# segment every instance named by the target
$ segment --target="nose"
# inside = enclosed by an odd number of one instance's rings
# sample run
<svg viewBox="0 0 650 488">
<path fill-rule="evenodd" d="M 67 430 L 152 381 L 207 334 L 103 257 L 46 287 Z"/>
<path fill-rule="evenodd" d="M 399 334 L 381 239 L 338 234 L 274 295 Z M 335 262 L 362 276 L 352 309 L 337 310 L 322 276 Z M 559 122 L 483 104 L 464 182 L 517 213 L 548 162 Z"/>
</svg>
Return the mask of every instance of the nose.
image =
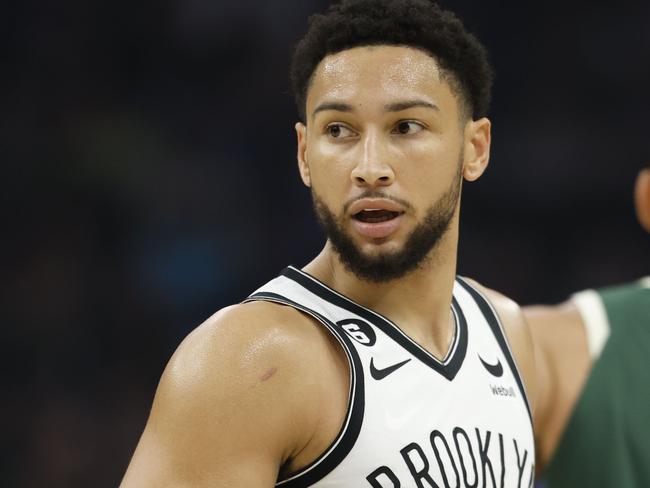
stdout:
<svg viewBox="0 0 650 488">
<path fill-rule="evenodd" d="M 366 133 L 359 146 L 361 152 L 357 156 L 357 163 L 351 173 L 351 177 L 355 185 L 362 187 L 368 187 L 372 188 L 382 186 L 389 186 L 394 182 L 395 176 L 393 169 L 387 162 L 388 156 L 388 150 L 380 134 L 370 132 Z"/>
</svg>

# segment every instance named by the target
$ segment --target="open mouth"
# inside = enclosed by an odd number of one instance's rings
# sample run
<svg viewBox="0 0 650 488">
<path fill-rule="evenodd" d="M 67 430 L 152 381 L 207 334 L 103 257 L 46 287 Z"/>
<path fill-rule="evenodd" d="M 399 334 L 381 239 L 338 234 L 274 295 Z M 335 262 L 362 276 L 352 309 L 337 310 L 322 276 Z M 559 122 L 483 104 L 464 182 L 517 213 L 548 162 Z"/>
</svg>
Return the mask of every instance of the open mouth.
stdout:
<svg viewBox="0 0 650 488">
<path fill-rule="evenodd" d="M 393 211 L 381 209 L 365 209 L 353 215 L 353 218 L 358 221 L 371 224 L 385 222 L 393 219 L 404 213 L 402 212 Z"/>
</svg>

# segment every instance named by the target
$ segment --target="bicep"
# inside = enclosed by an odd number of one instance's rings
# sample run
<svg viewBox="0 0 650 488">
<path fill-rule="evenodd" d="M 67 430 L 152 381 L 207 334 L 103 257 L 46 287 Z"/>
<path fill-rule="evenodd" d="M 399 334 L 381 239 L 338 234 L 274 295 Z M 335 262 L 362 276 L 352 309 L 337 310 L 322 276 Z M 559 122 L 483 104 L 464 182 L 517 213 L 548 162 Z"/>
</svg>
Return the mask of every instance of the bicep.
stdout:
<svg viewBox="0 0 650 488">
<path fill-rule="evenodd" d="M 535 423 L 539 444 L 539 463 L 541 468 L 550 461 L 566 426 L 587 376 L 591 365 L 586 343 L 584 328 L 578 311 L 568 302 L 562 305 L 549 307 L 525 307 L 525 313 L 533 338 L 537 360 L 539 405 Z"/>
<path fill-rule="evenodd" d="M 279 468 L 292 449 L 290 407 L 284 404 L 282 399 L 291 397 L 291 389 L 281 376 L 290 368 L 282 368 L 282 361 L 263 337 L 257 341 L 241 340 L 228 337 L 211 338 L 190 336 L 178 350 L 165 370 L 158 387 L 149 419 L 122 484 L 124 488 L 181 486 L 204 487 L 225 487 L 274 486 Z M 264 370 L 277 368 L 279 377 L 264 382 Z"/>
<path fill-rule="evenodd" d="M 553 426 L 548 423 L 552 421 L 554 402 L 556 401 L 557 379 L 556 371 L 552 369 L 554 365 L 553 359 L 548 354 L 553 352 L 548 349 L 545 339 L 549 332 L 545 325 L 549 318 L 548 307 L 524 307 L 524 313 L 532 335 L 535 353 L 536 387 L 536 406 L 534 418 L 534 426 L 536 434 L 537 450 L 537 463 L 538 471 L 542 470 L 549 460 L 550 454 L 554 449 L 552 439 L 556 437 L 556 433 L 553 433 Z"/>
<path fill-rule="evenodd" d="M 255 444 L 255 434 L 251 435 L 250 428 L 238 428 L 242 423 L 236 420 L 226 427 L 221 421 L 202 429 L 197 426 L 185 427 L 195 422 L 175 418 L 168 415 L 153 412 L 137 447 L 122 484 L 123 488 L 188 486 L 197 487 L 226 487 L 273 486 L 277 477 L 278 462 L 273 452 L 262 444 Z M 216 431 L 221 429 L 221 436 Z"/>
</svg>

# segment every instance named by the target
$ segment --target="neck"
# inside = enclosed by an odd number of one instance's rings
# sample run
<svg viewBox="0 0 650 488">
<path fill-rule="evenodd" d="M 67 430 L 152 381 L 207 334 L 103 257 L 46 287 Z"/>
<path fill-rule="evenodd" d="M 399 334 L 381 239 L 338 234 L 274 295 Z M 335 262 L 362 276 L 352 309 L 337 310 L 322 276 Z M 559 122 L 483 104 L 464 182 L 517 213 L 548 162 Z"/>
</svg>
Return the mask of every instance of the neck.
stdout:
<svg viewBox="0 0 650 488">
<path fill-rule="evenodd" d="M 359 278 L 344 266 L 328 241 L 322 251 L 304 270 L 328 285 L 361 305 L 385 316 L 395 323 L 409 336 L 436 356 L 440 358 L 445 355 L 453 338 L 453 325 L 450 308 L 456 269 L 458 234 L 457 219 L 453 219 L 449 229 L 416 270 L 398 279 L 380 283 L 369 282 Z"/>
</svg>

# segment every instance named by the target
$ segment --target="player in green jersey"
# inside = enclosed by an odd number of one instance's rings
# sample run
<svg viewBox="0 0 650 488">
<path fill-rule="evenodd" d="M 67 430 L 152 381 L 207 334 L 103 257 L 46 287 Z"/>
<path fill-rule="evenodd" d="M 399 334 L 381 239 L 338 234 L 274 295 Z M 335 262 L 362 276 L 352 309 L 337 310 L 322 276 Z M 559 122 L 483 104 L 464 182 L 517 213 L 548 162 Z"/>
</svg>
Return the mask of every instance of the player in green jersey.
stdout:
<svg viewBox="0 0 650 488">
<path fill-rule="evenodd" d="M 588 290 L 575 294 L 564 304 L 552 307 L 528 307 L 524 309 L 540 356 L 544 359 L 539 364 L 551 366 L 540 370 L 546 381 L 539 381 L 549 390 L 540 395 L 541 400 L 552 404 L 539 409 L 545 415 L 536 420 L 537 431 L 545 434 L 538 437 L 538 465 L 543 473 L 546 488 L 579 487 L 650 487 L 650 374 L 647 369 L 650 362 L 650 276 L 630 284 L 598 290 Z M 639 174 L 635 191 L 636 209 L 641 225 L 650 233 L 650 167 Z"/>
</svg>

